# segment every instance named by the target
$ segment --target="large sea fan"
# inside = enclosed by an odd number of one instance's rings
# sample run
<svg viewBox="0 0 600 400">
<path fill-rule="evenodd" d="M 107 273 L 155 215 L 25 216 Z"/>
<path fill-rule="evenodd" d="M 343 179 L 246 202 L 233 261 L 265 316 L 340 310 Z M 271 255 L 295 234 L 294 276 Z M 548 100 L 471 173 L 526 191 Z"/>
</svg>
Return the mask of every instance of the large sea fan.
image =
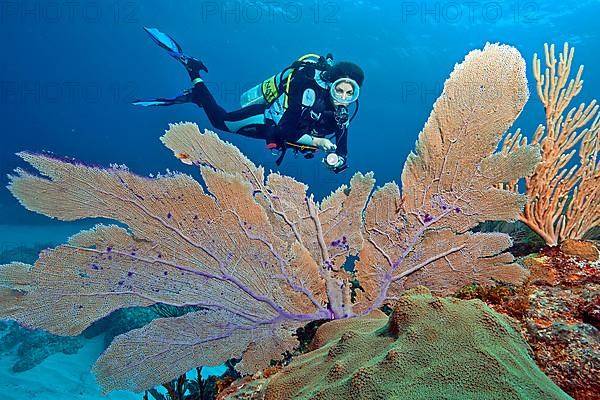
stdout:
<svg viewBox="0 0 600 400">
<path fill-rule="evenodd" d="M 19 169 L 8 187 L 26 208 L 64 221 L 99 216 L 116 220 L 128 226 L 101 225 L 73 236 L 68 243 L 42 253 L 34 266 L 14 262 L 0 267 L 0 317 L 14 319 L 24 325 L 62 335 L 76 335 L 97 320 L 120 308 L 161 303 L 176 306 L 199 306 L 204 309 L 174 318 L 161 318 L 140 329 L 118 336 L 94 366 L 105 392 L 117 389 L 143 390 L 169 380 L 198 365 L 215 365 L 233 357 L 244 356 L 239 368 L 244 372 L 255 371 L 294 346 L 296 329 L 313 320 L 346 318 L 364 315 L 399 296 L 402 291 L 418 284 L 428 286 L 433 292 L 447 293 L 471 282 L 522 281 L 526 274 L 504 250 L 512 244 L 507 234 L 475 234 L 468 231 L 482 220 L 516 219 L 525 201 L 522 195 L 494 188 L 496 184 L 529 174 L 540 157 L 537 148 L 526 147 L 509 155 L 493 154 L 500 139 L 519 114 L 528 96 L 524 61 L 513 47 L 491 44 L 472 52 L 453 71 L 402 173 L 403 195 L 394 182 L 373 191 L 373 174 L 355 174 L 348 187 L 342 186 L 319 204 L 307 192 L 307 186 L 277 172 L 266 175 L 234 147 L 207 131 L 202 134 L 193 123 L 174 124 L 161 139 L 184 163 L 199 166 L 207 191 L 189 175 L 175 174 L 153 178 L 140 177 L 123 168 L 98 168 L 44 154 L 20 153 L 21 157 L 39 171 L 39 176 Z M 364 291 L 358 291 L 355 302 L 351 302 L 351 281 L 357 278 Z M 358 256 L 352 273 L 343 267 L 351 256 Z"/>
</svg>

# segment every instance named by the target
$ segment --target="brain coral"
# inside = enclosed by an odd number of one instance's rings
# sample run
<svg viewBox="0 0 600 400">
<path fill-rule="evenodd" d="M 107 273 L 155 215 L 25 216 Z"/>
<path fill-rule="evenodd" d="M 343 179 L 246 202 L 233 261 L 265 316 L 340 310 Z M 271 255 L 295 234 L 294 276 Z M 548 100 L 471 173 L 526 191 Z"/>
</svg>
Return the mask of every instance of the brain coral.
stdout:
<svg viewBox="0 0 600 400">
<path fill-rule="evenodd" d="M 400 297 L 390 318 L 378 311 L 364 317 L 329 322 L 320 327 L 313 343 L 314 350 L 298 358 L 289 366 L 271 377 L 260 393 L 254 393 L 252 397 L 270 400 L 291 399 L 491 399 L 570 399 L 565 393 L 540 371 L 528 354 L 528 347 L 511 322 L 478 300 L 463 300 L 433 297 L 425 287 L 417 287 Z M 238 393 L 228 398 L 248 398 L 248 393 Z"/>
</svg>

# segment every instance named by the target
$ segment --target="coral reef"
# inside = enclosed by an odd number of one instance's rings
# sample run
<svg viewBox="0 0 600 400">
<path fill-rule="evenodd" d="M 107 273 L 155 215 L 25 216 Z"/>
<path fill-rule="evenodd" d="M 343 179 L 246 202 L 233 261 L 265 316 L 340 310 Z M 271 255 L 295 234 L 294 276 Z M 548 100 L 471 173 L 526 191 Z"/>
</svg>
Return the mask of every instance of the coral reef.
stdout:
<svg viewBox="0 0 600 400">
<path fill-rule="evenodd" d="M 600 399 L 600 382 L 597 378 L 600 374 L 600 333 L 598 325 L 594 325 L 593 315 L 600 310 L 598 304 L 600 297 L 600 262 L 597 257 L 595 262 L 565 254 L 558 247 L 544 249 L 539 255 L 527 259 L 526 264 L 532 269 L 528 311 L 523 320 L 525 325 L 525 337 L 533 348 L 536 361 L 542 370 L 564 390 L 578 400 Z"/>
<path fill-rule="evenodd" d="M 569 255 L 581 258 L 584 260 L 594 262 L 600 260 L 600 252 L 598 246 L 592 241 L 578 240 L 574 240 L 568 239 L 561 242 L 560 246 L 560 250 L 567 255 Z"/>
<path fill-rule="evenodd" d="M 578 255 L 569 254 L 558 247 L 546 247 L 539 253 L 524 258 L 523 262 L 531 272 L 529 279 L 523 286 L 504 286 L 488 287 L 484 285 L 470 285 L 462 289 L 457 295 L 462 298 L 480 298 L 496 310 L 512 316 L 520 321 L 522 333 L 532 348 L 535 360 L 543 371 L 566 392 L 578 400 L 594 400 L 600 398 L 600 386 L 597 377 L 600 373 L 600 320 L 600 261 L 597 255 L 598 248 L 591 242 L 563 241 L 564 250 Z"/>
<path fill-rule="evenodd" d="M 250 382 L 223 398 L 228 399 L 360 399 L 524 399 L 566 399 L 571 398 L 540 371 L 528 354 L 528 347 L 522 338 L 515 323 L 495 312 L 479 300 L 462 300 L 434 297 L 423 287 L 405 292 L 399 299 L 390 318 L 378 311 L 364 317 L 329 322 L 319 328 L 314 343 L 315 350 L 299 357 L 289 366 L 270 377 Z"/>
<path fill-rule="evenodd" d="M 244 356 L 236 368 L 250 374 L 295 347 L 295 331 L 311 321 L 365 316 L 386 304 L 393 304 L 405 290 L 424 284 L 437 294 L 450 293 L 468 283 L 523 282 L 528 274 L 505 250 L 512 244 L 508 235 L 497 233 L 474 233 L 470 230 L 485 220 L 516 220 L 526 199 L 518 193 L 497 189 L 495 185 L 529 175 L 539 160 L 539 148 L 523 146 L 509 154 L 494 153 L 501 138 L 520 113 L 528 97 L 524 60 L 514 47 L 489 43 L 483 50 L 473 50 L 453 71 L 402 171 L 403 194 L 393 182 L 374 190 L 373 175 L 359 173 L 320 203 L 307 194 L 307 186 L 277 173 L 266 174 L 231 145 L 220 140 L 213 132 L 201 133 L 194 124 L 173 124 L 161 140 L 182 162 L 199 167 L 206 189 L 189 175 L 177 174 L 147 178 L 135 175 L 123 167 L 100 168 L 45 154 L 20 153 L 21 157 L 39 171 L 39 175 L 17 169 L 8 188 L 26 208 L 62 220 L 102 217 L 119 221 L 128 228 L 104 224 L 72 236 L 68 243 L 43 252 L 35 264 L 13 263 L 0 267 L 0 317 L 14 319 L 29 327 L 46 329 L 59 335 L 76 335 L 97 320 L 120 308 L 148 306 L 159 303 L 176 307 L 194 306 L 200 309 L 181 316 L 156 319 L 144 327 L 117 336 L 93 367 L 105 392 L 117 389 L 143 390 L 174 378 L 199 365 L 218 365 L 230 358 Z M 358 258 L 350 272 L 343 267 L 351 257 Z M 357 279 L 361 289 L 352 293 Z"/>
</svg>

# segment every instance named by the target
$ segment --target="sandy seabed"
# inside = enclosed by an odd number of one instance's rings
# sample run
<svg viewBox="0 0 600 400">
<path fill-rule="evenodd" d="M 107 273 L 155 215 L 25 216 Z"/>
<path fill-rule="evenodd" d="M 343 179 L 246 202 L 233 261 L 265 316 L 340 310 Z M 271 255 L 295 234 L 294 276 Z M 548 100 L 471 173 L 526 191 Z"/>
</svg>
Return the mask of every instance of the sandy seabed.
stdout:
<svg viewBox="0 0 600 400">
<path fill-rule="evenodd" d="M 131 392 L 121 391 L 112 392 L 106 396 L 101 395 L 100 389 L 91 370 L 92 366 L 103 350 L 103 336 L 101 335 L 86 341 L 84 346 L 75 354 L 71 355 L 56 353 L 45 359 L 42 363 L 27 371 L 15 373 L 10 370 L 17 356 L 13 353 L 2 355 L 0 359 L 0 386 L 2 390 L 2 400 L 38 399 L 43 400 L 68 400 L 72 399 L 99 400 L 103 399 L 122 400 L 139 400 L 143 399 L 143 393 L 136 394 Z"/>
</svg>

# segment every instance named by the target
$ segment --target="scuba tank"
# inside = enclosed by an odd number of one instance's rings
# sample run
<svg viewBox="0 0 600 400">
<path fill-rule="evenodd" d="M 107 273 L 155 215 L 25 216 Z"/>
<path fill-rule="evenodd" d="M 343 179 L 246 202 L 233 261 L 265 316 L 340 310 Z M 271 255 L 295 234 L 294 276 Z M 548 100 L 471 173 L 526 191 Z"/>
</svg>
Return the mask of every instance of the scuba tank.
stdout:
<svg viewBox="0 0 600 400">
<path fill-rule="evenodd" d="M 301 57 L 291 65 L 286 68 L 281 72 L 270 77 L 246 91 L 240 96 L 240 102 L 242 107 L 257 104 L 265 104 L 269 106 L 282 94 L 288 92 L 292 76 L 296 68 L 307 65 L 316 64 L 319 69 L 327 70 L 333 63 L 333 57 L 330 52 L 326 57 L 320 56 L 316 54 L 308 54 Z"/>
<path fill-rule="evenodd" d="M 259 104 L 271 104 L 280 94 L 279 90 L 282 80 L 287 78 L 281 73 L 272 76 L 243 93 L 240 98 L 240 103 L 242 107 L 246 107 L 250 105 Z M 289 75 L 292 71 L 287 71 Z"/>
<path fill-rule="evenodd" d="M 242 93 L 240 99 L 240 103 L 241 107 L 246 107 L 251 105 L 265 103 L 264 97 L 261 91 L 262 83 L 261 83 Z"/>
</svg>

